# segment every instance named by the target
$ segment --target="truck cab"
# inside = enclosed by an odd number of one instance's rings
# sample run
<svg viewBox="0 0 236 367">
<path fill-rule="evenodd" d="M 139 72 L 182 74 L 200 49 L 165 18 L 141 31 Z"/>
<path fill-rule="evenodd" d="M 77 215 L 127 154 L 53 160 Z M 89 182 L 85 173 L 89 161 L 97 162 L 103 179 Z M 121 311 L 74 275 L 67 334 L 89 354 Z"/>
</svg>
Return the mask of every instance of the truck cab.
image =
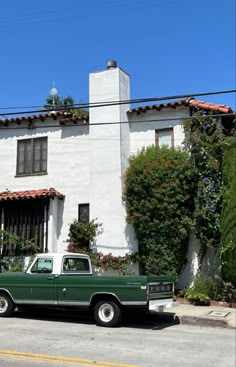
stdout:
<svg viewBox="0 0 236 367">
<path fill-rule="evenodd" d="M 56 275 L 65 274 L 84 274 L 91 275 L 93 274 L 92 269 L 91 261 L 89 256 L 84 254 L 60 253 L 45 253 L 43 254 L 38 254 L 28 268 L 27 271 L 28 274 L 41 274 L 43 273 Z"/>
</svg>

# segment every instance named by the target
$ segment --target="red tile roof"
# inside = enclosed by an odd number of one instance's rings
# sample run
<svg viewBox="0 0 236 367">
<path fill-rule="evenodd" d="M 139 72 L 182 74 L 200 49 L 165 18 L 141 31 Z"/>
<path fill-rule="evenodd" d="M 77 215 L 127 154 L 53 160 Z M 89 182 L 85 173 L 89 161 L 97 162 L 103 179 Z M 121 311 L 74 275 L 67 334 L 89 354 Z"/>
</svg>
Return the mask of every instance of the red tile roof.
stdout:
<svg viewBox="0 0 236 367">
<path fill-rule="evenodd" d="M 62 117 L 62 118 L 67 120 L 68 121 L 73 119 L 73 121 L 77 120 L 82 121 L 88 121 L 88 117 L 87 115 L 83 116 L 78 116 L 73 114 L 69 112 L 61 111 L 55 111 L 57 112 L 52 112 L 39 114 L 35 115 L 18 117 L 10 118 L 0 119 L 0 125 L 7 125 L 10 123 L 15 123 L 19 124 L 23 122 L 28 122 L 29 124 L 34 120 L 39 119 L 43 122 L 44 120 L 48 118 L 52 118 L 56 121 L 57 117 Z"/>
<path fill-rule="evenodd" d="M 145 112 L 149 110 L 156 110 L 160 111 L 163 108 L 175 108 L 179 106 L 181 106 L 194 107 L 198 109 L 210 111 L 218 113 L 228 113 L 233 111 L 229 106 L 217 104 L 209 103 L 202 101 L 194 100 L 196 99 L 189 97 L 191 98 L 188 98 L 172 102 L 163 103 L 159 104 L 144 106 L 139 107 L 131 109 L 127 112 L 131 113 L 135 112 L 139 114 L 142 112 Z"/>
<path fill-rule="evenodd" d="M 133 113 L 135 112 L 139 114 L 142 112 L 145 112 L 149 110 L 155 110 L 159 111 L 163 108 L 175 108 L 179 106 L 194 107 L 198 109 L 210 111 L 217 113 L 228 113 L 233 111 L 229 106 L 211 103 L 208 103 L 204 101 L 199 101 L 194 99 L 193 97 L 188 98 L 176 101 L 158 104 L 143 106 L 135 108 L 128 110 L 128 113 Z M 10 118 L 0 119 L 0 126 L 2 125 L 6 126 L 12 123 L 21 124 L 21 122 L 28 122 L 28 126 L 31 127 L 32 121 L 38 119 L 43 122 L 48 118 L 52 118 L 55 120 L 59 117 L 61 117 L 60 122 L 63 126 L 68 122 L 78 123 L 78 121 L 85 122 L 89 122 L 89 115 L 80 116 L 73 114 L 69 112 L 61 111 L 57 111 L 55 112 L 51 112 L 34 115 Z"/>
<path fill-rule="evenodd" d="M 44 189 L 34 190 L 21 191 L 13 192 L 10 191 L 0 192 L 0 201 L 15 200 L 37 199 L 58 197 L 59 199 L 63 199 L 64 195 L 52 188 L 48 189 Z"/>
<path fill-rule="evenodd" d="M 225 105 L 224 105 L 209 103 L 203 101 L 199 101 L 192 98 L 188 100 L 188 103 L 189 105 L 200 109 L 214 111 L 212 112 L 223 113 L 227 113 L 232 112 L 232 110 L 229 106 Z"/>
</svg>

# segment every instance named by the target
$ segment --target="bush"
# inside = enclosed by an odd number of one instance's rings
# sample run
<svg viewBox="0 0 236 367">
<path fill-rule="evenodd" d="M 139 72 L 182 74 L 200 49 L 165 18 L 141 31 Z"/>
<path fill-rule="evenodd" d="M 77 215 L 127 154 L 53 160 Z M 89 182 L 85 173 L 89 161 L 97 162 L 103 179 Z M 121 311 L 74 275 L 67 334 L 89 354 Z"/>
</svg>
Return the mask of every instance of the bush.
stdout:
<svg viewBox="0 0 236 367">
<path fill-rule="evenodd" d="M 211 300 L 222 300 L 224 291 L 224 285 L 222 279 L 218 276 L 210 276 L 202 274 L 200 274 L 195 278 L 193 287 L 192 289 L 197 292 L 207 295 Z"/>
<path fill-rule="evenodd" d="M 212 276 L 201 274 L 195 278 L 193 287 L 186 290 L 182 291 L 184 293 L 184 297 L 188 299 L 188 300 L 192 299 L 191 296 L 197 294 L 202 296 L 204 295 L 213 301 L 235 302 L 236 290 L 234 286 L 230 283 L 225 282 L 218 276 Z"/>
<path fill-rule="evenodd" d="M 66 251 L 74 253 L 82 253 L 87 254 L 90 256 L 93 267 L 98 269 L 104 272 L 108 270 L 113 270 L 117 271 L 120 275 L 130 275 L 129 267 L 130 263 L 137 261 L 135 254 L 131 255 L 127 254 L 124 257 L 120 256 L 113 256 L 112 253 L 105 255 L 100 252 L 96 252 L 96 248 L 94 246 L 96 238 L 102 231 L 102 224 L 96 222 L 95 219 L 87 223 L 85 223 L 75 220 L 69 225 L 69 232 L 67 241 L 68 245 Z"/>
<path fill-rule="evenodd" d="M 201 293 L 196 291 L 192 289 L 187 289 L 185 293 L 185 298 L 191 303 L 197 305 L 209 305 L 210 303 L 210 298 L 205 293 Z"/>
<path fill-rule="evenodd" d="M 125 175 L 124 190 L 123 199 L 126 206 L 127 216 L 127 222 L 133 225 L 138 242 L 139 248 L 140 260 L 143 265 L 146 274 L 176 275 L 180 270 L 185 261 L 186 253 L 188 247 L 189 233 L 192 223 L 193 202 L 194 182 L 192 177 L 191 164 L 189 156 L 186 152 L 179 150 L 171 149 L 164 147 L 160 148 L 152 146 L 142 150 L 130 158 L 129 165 Z"/>
<path fill-rule="evenodd" d="M 25 256 L 29 255 L 34 254 L 38 251 L 38 248 L 35 240 L 34 239 L 28 240 L 24 239 L 17 235 L 3 229 L 0 229 L 0 251 L 1 257 L 6 256 L 19 256 L 23 255 Z"/>
<path fill-rule="evenodd" d="M 99 253 L 91 249 L 84 250 L 83 248 L 75 247 L 70 247 L 72 248 L 67 248 L 68 251 L 74 253 L 81 253 L 89 255 L 93 266 L 96 270 L 95 271 L 103 272 L 110 271 L 115 271 L 119 273 L 119 275 L 133 275 L 133 274 L 129 269 L 131 264 L 137 262 L 139 257 L 135 254 L 127 254 L 124 256 L 115 256 L 110 253 L 106 255 L 100 252 Z"/>
<path fill-rule="evenodd" d="M 23 266 L 22 261 L 18 260 L 20 259 L 15 259 L 14 261 L 10 263 L 9 271 L 12 272 L 22 272 L 23 270 Z"/>
<path fill-rule="evenodd" d="M 24 264 L 24 258 L 23 256 L 19 257 L 13 256 L 9 256 L 11 257 L 3 257 L 3 259 L 1 261 L 1 270 L 0 272 L 6 272 L 4 271 L 11 272 L 22 272 L 24 269 L 23 262 Z"/>
<path fill-rule="evenodd" d="M 92 246 L 94 245 L 96 237 L 102 232 L 101 228 L 102 224 L 96 222 L 96 218 L 90 221 L 91 222 L 84 223 L 77 220 L 73 220 L 73 221 L 69 226 L 68 241 L 67 239 L 68 245 L 67 250 L 72 252 L 73 248 L 79 248 L 83 250 L 87 250 Z"/>
</svg>

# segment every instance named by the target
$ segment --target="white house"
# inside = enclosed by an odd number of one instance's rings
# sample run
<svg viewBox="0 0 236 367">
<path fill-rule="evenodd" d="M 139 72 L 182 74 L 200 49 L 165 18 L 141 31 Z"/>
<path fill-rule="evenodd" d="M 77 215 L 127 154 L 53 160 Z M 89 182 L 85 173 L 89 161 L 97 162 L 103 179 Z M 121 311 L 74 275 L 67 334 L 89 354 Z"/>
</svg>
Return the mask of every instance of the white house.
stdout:
<svg viewBox="0 0 236 367">
<path fill-rule="evenodd" d="M 111 252 L 115 255 L 122 255 L 138 250 L 132 227 L 125 222 L 125 209 L 122 203 L 122 176 L 127 166 L 127 161 L 130 154 L 145 146 L 152 144 L 160 145 L 183 146 L 184 138 L 182 123 L 183 118 L 189 117 L 195 109 L 200 109 L 217 113 L 230 113 L 230 107 L 198 101 L 192 98 L 130 109 L 130 79 L 128 74 L 111 61 L 105 70 L 91 73 L 89 77 L 89 117 L 77 117 L 65 112 L 45 113 L 37 115 L 5 119 L 0 119 L 0 214 L 1 228 L 9 229 L 28 238 L 37 236 L 41 251 L 61 251 L 65 249 L 68 232 L 68 225 L 75 219 L 85 220 L 97 218 L 103 225 L 103 232 L 97 239 L 97 249 L 105 254 Z"/>
</svg>

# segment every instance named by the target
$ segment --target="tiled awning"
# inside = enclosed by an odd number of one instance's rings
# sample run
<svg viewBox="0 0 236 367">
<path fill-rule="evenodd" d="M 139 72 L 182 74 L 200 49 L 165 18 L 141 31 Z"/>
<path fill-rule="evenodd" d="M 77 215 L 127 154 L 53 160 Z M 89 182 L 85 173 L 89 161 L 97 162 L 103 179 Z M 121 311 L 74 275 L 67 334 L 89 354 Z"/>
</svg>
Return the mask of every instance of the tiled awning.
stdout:
<svg viewBox="0 0 236 367">
<path fill-rule="evenodd" d="M 20 200 L 35 199 L 49 198 L 58 197 L 59 199 L 63 199 L 64 195 L 52 188 L 49 189 L 42 189 L 34 190 L 20 191 L 12 192 L 10 191 L 0 192 L 0 201 Z"/>
</svg>

